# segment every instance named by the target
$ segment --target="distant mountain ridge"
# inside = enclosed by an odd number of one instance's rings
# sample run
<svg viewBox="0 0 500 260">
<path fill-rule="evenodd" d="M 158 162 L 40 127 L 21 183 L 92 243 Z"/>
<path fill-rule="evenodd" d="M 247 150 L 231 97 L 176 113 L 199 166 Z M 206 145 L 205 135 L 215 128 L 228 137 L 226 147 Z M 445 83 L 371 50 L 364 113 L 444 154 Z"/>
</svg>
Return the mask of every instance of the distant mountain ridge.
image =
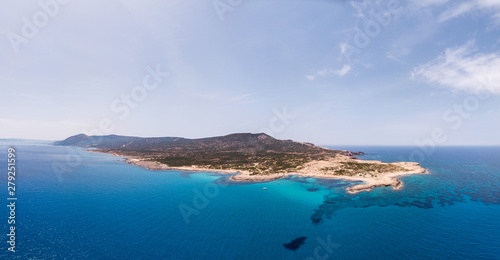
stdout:
<svg viewBox="0 0 500 260">
<path fill-rule="evenodd" d="M 329 153 L 348 152 L 346 151 L 341 151 L 320 147 L 310 143 L 276 139 L 264 133 L 235 133 L 223 136 L 193 139 L 178 137 L 140 137 L 115 135 L 95 136 L 89 136 L 84 134 L 80 134 L 66 138 L 65 140 L 55 142 L 54 145 L 73 146 L 77 146 L 89 148 L 97 148 L 105 150 L 110 149 L 117 149 L 131 152 L 136 151 L 147 150 L 150 152 L 157 151 L 159 152 L 175 148 L 177 150 L 181 149 L 194 151 L 197 150 L 212 150 L 239 151 L 252 150 L 256 152 L 260 150 L 278 150 L 290 152 L 298 152 L 297 149 L 303 152 L 308 151 L 318 153 Z M 362 154 L 358 152 L 354 154 Z"/>
<path fill-rule="evenodd" d="M 96 148 L 100 151 L 117 154 L 123 156 L 145 158 L 171 166 L 183 166 L 200 165 L 224 169 L 251 169 L 260 172 L 270 170 L 283 170 L 293 168 L 313 160 L 323 160 L 334 157 L 339 154 L 349 156 L 359 155 L 364 153 L 336 150 L 316 146 L 310 143 L 276 139 L 264 133 L 236 133 L 223 136 L 194 139 L 190 139 L 178 137 L 160 137 L 146 138 L 114 135 L 100 136 L 89 136 L 82 134 L 76 135 L 54 143 L 56 145 L 77 146 L 91 148 Z"/>
<path fill-rule="evenodd" d="M 159 137 L 147 138 L 128 136 L 111 135 L 99 136 L 90 136 L 83 134 L 77 134 L 79 135 L 71 136 L 64 140 L 55 142 L 54 145 L 73 146 L 77 146 L 91 148 L 114 148 L 123 147 L 129 145 L 133 142 L 158 143 L 168 142 L 180 138 L 174 137 Z"/>
</svg>

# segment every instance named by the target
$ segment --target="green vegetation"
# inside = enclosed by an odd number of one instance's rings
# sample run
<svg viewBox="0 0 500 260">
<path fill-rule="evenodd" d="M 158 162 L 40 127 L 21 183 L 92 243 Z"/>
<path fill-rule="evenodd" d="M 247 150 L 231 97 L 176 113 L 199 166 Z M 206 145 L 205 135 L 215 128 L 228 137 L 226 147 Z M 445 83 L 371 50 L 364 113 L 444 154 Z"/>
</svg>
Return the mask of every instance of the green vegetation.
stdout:
<svg viewBox="0 0 500 260">
<path fill-rule="evenodd" d="M 174 156 L 155 158 L 151 160 L 166 164 L 173 167 L 186 166 L 190 166 L 194 165 L 214 169 L 232 169 L 249 171 L 253 175 L 260 174 L 283 173 L 292 171 L 298 167 L 316 158 L 316 156 L 305 155 L 303 154 L 266 152 L 258 152 L 253 154 L 249 154 L 242 152 L 216 152 L 212 153 L 200 153 L 181 156 Z"/>
<path fill-rule="evenodd" d="M 333 172 L 332 174 L 336 175 L 347 176 L 353 176 L 357 175 L 366 176 L 376 177 L 378 173 L 391 172 L 409 171 L 402 167 L 396 165 L 388 164 L 359 163 L 357 162 L 341 162 L 338 167 L 325 167 L 320 170 L 327 172 Z"/>
<path fill-rule="evenodd" d="M 363 153 L 328 149 L 308 143 L 297 142 L 290 140 L 279 140 L 263 133 L 256 134 L 244 133 L 237 133 L 224 136 L 195 139 L 189 139 L 177 137 L 164 137 L 146 138 L 110 135 L 106 136 L 88 136 L 83 134 L 70 137 L 54 144 L 61 145 L 71 145 L 97 148 L 102 152 L 114 153 L 124 156 L 130 156 L 144 158 L 162 163 L 172 167 L 193 166 L 222 170 L 227 169 L 245 170 L 254 174 L 264 174 L 292 172 L 306 163 L 315 160 L 326 160 L 340 154 L 347 156 L 353 156 Z"/>
</svg>

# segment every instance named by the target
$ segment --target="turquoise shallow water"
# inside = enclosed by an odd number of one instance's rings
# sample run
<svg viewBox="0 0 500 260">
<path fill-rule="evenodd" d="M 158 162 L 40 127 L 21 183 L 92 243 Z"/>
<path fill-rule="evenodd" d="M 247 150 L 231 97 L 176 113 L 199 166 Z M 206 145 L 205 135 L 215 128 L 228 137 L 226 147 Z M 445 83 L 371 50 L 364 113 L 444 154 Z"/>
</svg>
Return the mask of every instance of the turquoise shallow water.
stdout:
<svg viewBox="0 0 500 260">
<path fill-rule="evenodd" d="M 422 163 L 432 174 L 404 177 L 405 188 L 400 191 L 382 188 L 356 195 L 345 194 L 344 189 L 352 183 L 335 180 L 321 180 L 293 177 L 266 183 L 249 184 L 228 182 L 228 175 L 223 175 L 174 171 L 152 171 L 124 163 L 121 158 L 105 154 L 86 152 L 79 149 L 39 144 L 16 143 L 18 161 L 16 223 L 17 230 L 16 253 L 7 252 L 7 242 L 2 242 L 0 259 L 259 259 L 370 259 L 498 259 L 500 252 L 500 147 L 440 147 Z M 363 158 L 387 161 L 396 161 L 408 156 L 416 148 L 408 147 L 341 147 L 346 149 L 363 151 L 368 154 Z M 299 237 L 306 237 L 304 244 L 294 251 L 282 246 Z M 0 169 L 6 169 L 7 145 L 0 145 Z M 3 206 L 0 215 L 3 233 L 8 231 L 7 219 L 9 211 Z M 2 187 L 6 187 L 6 170 L 1 170 Z M 64 168 L 65 172 L 55 171 L 53 165 Z M 180 209 L 192 214 L 185 218 Z M 7 189 L 3 188 L 2 195 L 7 198 Z"/>
</svg>

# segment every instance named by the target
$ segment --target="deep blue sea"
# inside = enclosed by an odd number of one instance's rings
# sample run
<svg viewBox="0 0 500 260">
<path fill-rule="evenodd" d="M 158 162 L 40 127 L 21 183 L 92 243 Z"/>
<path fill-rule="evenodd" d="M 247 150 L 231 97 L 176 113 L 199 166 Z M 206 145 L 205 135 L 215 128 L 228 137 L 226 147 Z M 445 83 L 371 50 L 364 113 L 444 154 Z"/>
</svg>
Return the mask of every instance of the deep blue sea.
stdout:
<svg viewBox="0 0 500 260">
<path fill-rule="evenodd" d="M 90 152 L 77 148 L 51 146 L 43 143 L 2 141 L 0 145 L 0 186 L 3 204 L 7 205 L 7 146 L 13 142 L 16 152 L 16 253 L 9 253 L 7 241 L 9 209 L 5 206 L 0 207 L 0 220 L 2 232 L 0 259 L 500 259 L 500 147 L 438 147 L 420 163 L 430 170 L 430 174 L 403 177 L 405 188 L 397 192 L 383 187 L 355 195 L 345 194 L 345 188 L 352 183 L 342 181 L 292 177 L 265 183 L 231 183 L 226 175 L 172 171 L 152 171 L 125 163 L 122 158 L 110 155 Z M 398 161 L 409 156 L 417 147 L 335 147 L 366 152 L 362 158 L 386 161 Z M 283 245 L 301 237 L 304 243 L 295 250 L 288 249 Z"/>
</svg>

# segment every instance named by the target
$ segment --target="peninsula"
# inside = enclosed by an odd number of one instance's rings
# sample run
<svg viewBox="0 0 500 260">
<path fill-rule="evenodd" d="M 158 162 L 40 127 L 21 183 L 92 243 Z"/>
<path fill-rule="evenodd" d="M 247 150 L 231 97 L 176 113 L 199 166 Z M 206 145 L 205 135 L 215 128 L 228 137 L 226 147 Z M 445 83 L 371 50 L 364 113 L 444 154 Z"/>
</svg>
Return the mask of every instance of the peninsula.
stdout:
<svg viewBox="0 0 500 260">
<path fill-rule="evenodd" d="M 166 137 L 146 138 L 114 135 L 100 136 L 89 136 L 81 134 L 53 143 L 57 145 L 76 146 L 90 148 L 97 152 L 111 153 L 117 156 L 125 157 L 128 163 L 154 170 L 175 170 L 220 172 L 235 174 L 229 178 L 234 181 L 268 181 L 282 178 L 291 175 L 319 178 L 330 178 L 361 181 L 365 183 L 348 187 L 346 192 L 353 193 L 364 191 L 369 191 L 374 188 L 391 186 L 395 189 L 401 189 L 404 185 L 397 177 L 413 174 L 421 174 L 427 171 L 417 163 L 411 162 L 403 162 L 385 163 L 378 161 L 361 160 L 355 157 L 364 153 L 332 149 L 316 146 L 310 143 L 276 139 L 266 134 L 237 133 L 218 137 L 191 139 L 176 137 Z"/>
</svg>

